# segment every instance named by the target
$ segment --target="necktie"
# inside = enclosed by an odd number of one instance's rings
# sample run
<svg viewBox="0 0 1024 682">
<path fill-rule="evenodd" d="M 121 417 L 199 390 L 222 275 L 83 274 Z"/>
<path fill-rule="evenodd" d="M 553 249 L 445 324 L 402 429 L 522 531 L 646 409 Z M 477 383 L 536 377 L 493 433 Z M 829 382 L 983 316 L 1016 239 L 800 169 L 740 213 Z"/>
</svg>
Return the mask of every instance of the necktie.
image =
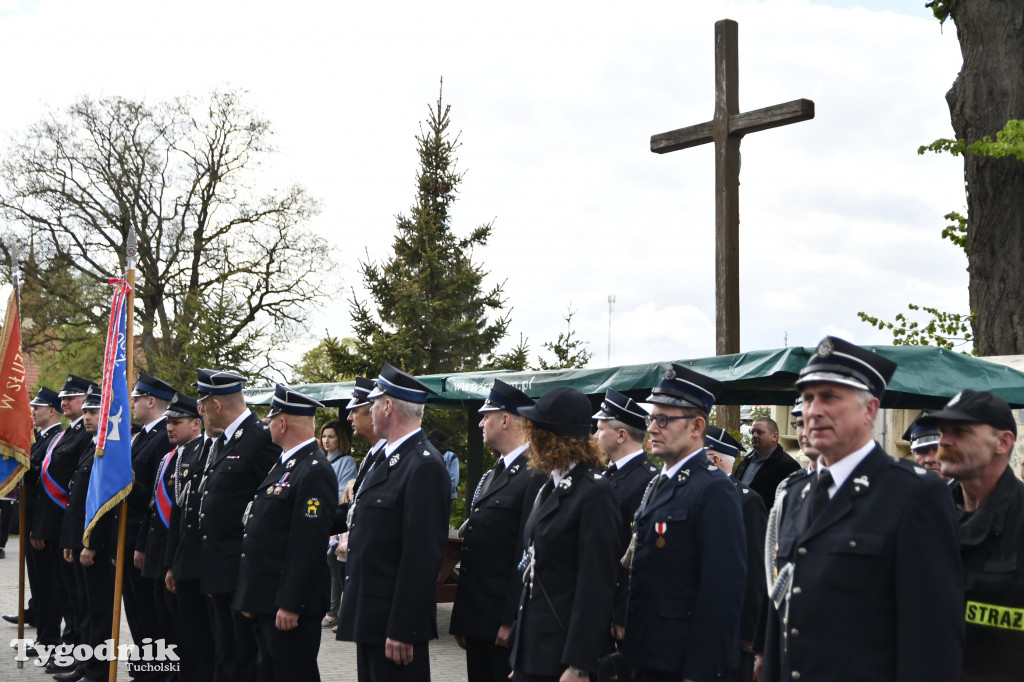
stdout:
<svg viewBox="0 0 1024 682">
<path fill-rule="evenodd" d="M 479 495 L 484 495 L 492 486 L 497 478 L 505 469 L 505 463 L 504 458 L 499 458 L 497 462 L 489 474 Z"/>
<path fill-rule="evenodd" d="M 604 473 L 604 477 L 608 478 L 612 477 L 618 469 L 617 470 L 617 466 L 614 462 L 609 464 Z"/>
<path fill-rule="evenodd" d="M 813 520 L 821 511 L 828 502 L 829 498 L 828 490 L 834 481 L 832 476 L 828 469 L 823 469 L 819 474 L 815 482 L 811 492 L 810 517 Z"/>
</svg>

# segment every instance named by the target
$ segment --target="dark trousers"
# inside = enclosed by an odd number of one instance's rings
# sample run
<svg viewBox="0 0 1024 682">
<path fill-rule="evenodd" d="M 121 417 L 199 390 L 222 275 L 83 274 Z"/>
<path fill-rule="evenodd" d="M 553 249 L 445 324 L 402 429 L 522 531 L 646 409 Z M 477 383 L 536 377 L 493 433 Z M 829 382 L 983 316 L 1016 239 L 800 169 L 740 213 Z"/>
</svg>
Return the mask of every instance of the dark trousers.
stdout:
<svg viewBox="0 0 1024 682">
<path fill-rule="evenodd" d="M 92 566 L 85 566 L 80 563 L 77 556 L 74 564 L 78 587 L 85 605 L 85 626 L 81 634 L 81 643 L 90 645 L 94 650 L 112 636 L 112 620 L 114 589 L 112 568 L 109 561 L 109 553 L 105 550 L 99 550 L 95 555 Z M 88 679 L 106 679 L 109 672 L 109 662 L 93 657 L 79 667 Z"/>
<path fill-rule="evenodd" d="M 734 682 L 752 682 L 755 657 L 754 652 L 740 651 L 740 661 L 738 669 L 725 674 L 725 679 L 730 679 Z"/>
<path fill-rule="evenodd" d="M 511 671 L 509 660 L 510 648 L 496 645 L 493 638 L 487 639 L 466 637 L 465 643 L 466 647 L 467 673 L 469 682 L 507 682 L 508 676 Z"/>
<path fill-rule="evenodd" d="M 63 559 L 63 551 L 55 546 L 59 543 L 54 542 L 54 556 L 61 583 L 64 587 L 66 599 L 62 603 L 62 615 L 65 621 L 65 627 L 62 639 L 66 643 L 77 645 L 83 643 L 86 636 L 87 620 L 87 604 L 80 588 L 75 562 L 68 562 Z M 48 540 L 47 547 L 51 546 Z"/>
<path fill-rule="evenodd" d="M 274 682 L 320 682 L 320 677 L 317 662 L 321 639 L 321 628 L 320 617 L 312 615 L 299 615 L 297 628 L 287 631 L 282 631 L 276 628 L 276 614 L 253 614 L 252 623 L 262 658 Z"/>
<path fill-rule="evenodd" d="M 258 660 L 259 652 L 251 622 L 237 611 L 231 609 L 234 592 L 212 594 L 212 624 L 215 649 L 215 680 L 228 682 L 260 680 L 265 679 L 258 675 Z"/>
<path fill-rule="evenodd" d="M 15 501 L 8 499 L 6 500 L 0 500 L 0 548 L 5 548 L 10 535 L 10 532 L 14 516 Z"/>
<path fill-rule="evenodd" d="M 406 666 L 397 664 L 387 659 L 384 644 L 377 645 L 361 644 L 357 643 L 357 670 L 359 682 L 430 682 L 429 653 L 427 643 L 415 644 L 413 648 L 413 662 Z"/>
<path fill-rule="evenodd" d="M 30 602 L 37 631 L 37 643 L 54 645 L 61 643 L 61 604 L 67 600 L 65 587 L 59 576 L 50 543 L 43 550 L 35 550 L 26 542 L 26 560 L 32 597 Z"/>
<path fill-rule="evenodd" d="M 345 563 L 338 561 L 336 556 L 332 552 L 327 555 L 327 562 L 331 577 L 331 582 L 330 601 L 327 616 L 337 618 L 340 613 L 340 604 L 344 581 Z"/>
<path fill-rule="evenodd" d="M 177 580 L 175 596 L 178 609 L 180 624 L 178 635 L 180 658 L 180 679 L 191 682 L 211 682 L 214 678 L 214 643 L 211 626 L 211 613 L 210 600 L 201 593 L 199 587 L 199 580 Z"/>
</svg>

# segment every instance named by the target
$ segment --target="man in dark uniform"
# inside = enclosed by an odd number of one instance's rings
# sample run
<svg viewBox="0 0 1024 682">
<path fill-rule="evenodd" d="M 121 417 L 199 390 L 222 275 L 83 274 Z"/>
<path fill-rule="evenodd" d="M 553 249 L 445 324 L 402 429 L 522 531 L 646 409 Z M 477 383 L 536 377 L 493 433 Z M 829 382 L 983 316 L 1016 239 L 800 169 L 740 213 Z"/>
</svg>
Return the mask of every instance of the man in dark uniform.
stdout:
<svg viewBox="0 0 1024 682">
<path fill-rule="evenodd" d="M 180 671 L 182 681 L 208 682 L 214 679 L 214 642 L 210 619 L 210 600 L 200 589 L 201 542 L 202 537 L 199 525 L 200 491 L 205 464 L 213 442 L 223 432 L 206 423 L 204 436 L 202 432 L 203 424 L 198 421 L 202 413 L 203 403 L 181 397 L 173 410 L 188 417 L 168 416 L 169 433 L 172 422 L 180 422 L 186 430 L 197 429 L 201 432 L 185 445 L 181 445 L 175 463 L 173 495 L 176 503 L 171 507 L 171 518 L 167 545 L 168 567 L 165 579 L 166 588 L 174 594 L 183 627 L 179 633 Z M 187 408 L 195 405 L 194 419 Z"/>
<path fill-rule="evenodd" d="M 320 678 L 317 661 L 321 638 L 321 620 L 329 604 L 330 574 L 323 558 L 337 501 L 337 479 L 331 466 L 317 444 L 314 421 L 317 410 L 322 404 L 285 386 L 277 385 L 268 416 L 270 436 L 283 452 L 260 486 L 246 516 L 238 581 L 233 607 L 251 620 L 263 658 L 269 661 L 275 682 L 318 682 Z"/>
<path fill-rule="evenodd" d="M 173 558 L 168 552 L 169 536 L 177 499 L 179 459 L 189 454 L 189 448 L 195 451 L 201 451 L 202 442 L 200 438 L 202 425 L 198 412 L 195 399 L 176 392 L 164 413 L 168 441 L 173 449 L 162 458 L 158 465 L 148 519 L 148 529 L 142 575 L 153 581 L 156 615 L 160 622 L 160 629 L 168 644 L 180 644 L 182 631 L 176 597 L 166 585 L 166 575 Z"/>
<path fill-rule="evenodd" d="M 761 678 L 765 682 L 797 680 L 869 680 L 900 682 L 955 680 L 960 679 L 964 631 L 963 575 L 957 548 L 952 498 L 944 482 L 909 461 L 892 459 L 873 439 L 873 425 L 886 385 L 897 366 L 877 353 L 828 336 L 819 345 L 795 384 L 803 396 L 803 414 L 811 443 L 821 453 L 818 475 L 798 478 L 786 490 L 777 537 L 777 576 L 768 593 L 772 597 Z"/>
<path fill-rule="evenodd" d="M 155 599 L 156 589 L 155 581 L 143 575 L 142 570 L 145 560 L 146 542 L 149 526 L 150 503 L 153 498 L 153 487 L 159 463 L 172 448 L 167 437 L 165 411 L 176 390 L 167 383 L 141 372 L 131 396 L 134 420 L 143 427 L 132 442 L 133 487 L 127 499 L 127 513 L 123 592 L 125 615 L 134 641 L 169 639 L 170 633 L 164 632 Z M 158 679 L 163 673 L 152 671 L 136 672 L 136 679 Z M 112 530 L 115 536 L 119 528 L 114 522 Z"/>
<path fill-rule="evenodd" d="M 430 390 L 417 379 L 385 363 L 371 393 L 373 430 L 388 443 L 375 457 L 376 462 L 361 484 L 350 515 L 347 570 L 339 624 L 339 639 L 356 642 L 359 682 L 376 682 L 380 680 L 430 680 L 428 641 L 437 637 L 436 614 L 436 582 L 447 544 L 450 491 L 450 479 L 442 459 L 420 428 L 423 410 Z"/>
<path fill-rule="evenodd" d="M 902 438 L 910 443 L 910 452 L 916 464 L 942 477 L 941 469 L 937 457 L 940 437 L 940 433 L 937 427 L 926 419 L 922 424 L 922 419 L 927 417 L 929 413 L 924 410 L 904 432 Z M 943 480 L 949 480 L 945 476 Z"/>
<path fill-rule="evenodd" d="M 788 454 L 779 443 L 779 431 L 777 423 L 768 417 L 759 417 L 751 424 L 751 435 L 752 451 L 741 460 L 732 477 L 747 486 L 763 498 L 766 508 L 771 507 L 774 502 L 775 491 L 779 483 L 789 475 L 800 468 L 799 463 Z"/>
<path fill-rule="evenodd" d="M 43 461 L 51 443 L 61 432 L 61 405 L 57 392 L 44 386 L 30 403 L 35 437 L 30 453 L 30 469 L 25 473 L 22 493 L 25 497 L 26 516 L 25 527 L 31 533 L 36 518 L 41 512 L 42 502 L 39 498 L 42 494 L 40 474 Z M 61 610 L 57 601 L 59 577 L 55 572 L 55 567 L 46 559 L 45 550 L 37 550 L 30 543 L 27 548 L 26 563 L 31 595 L 25 614 L 26 622 L 33 621 L 37 629 L 36 643 L 48 645 L 61 644 Z M 18 618 L 16 614 L 12 617 L 5 615 L 3 619 L 17 624 Z"/>
<path fill-rule="evenodd" d="M 64 560 L 74 567 L 80 613 L 79 643 L 92 647 L 93 651 L 111 637 L 114 584 L 110 563 L 113 557 L 108 549 L 110 513 L 101 517 L 91 532 L 88 543 L 83 540 L 89 483 L 93 467 L 100 413 L 100 392 L 90 390 L 83 403 L 83 425 L 90 438 L 86 440 L 80 452 L 69 490 L 68 506 L 63 520 L 61 538 Z M 55 676 L 57 682 L 76 682 L 83 679 L 87 682 L 98 682 L 107 678 L 110 663 L 94 656 L 86 660 L 79 660 L 75 669 Z"/>
<path fill-rule="evenodd" d="M 1016 419 L 1005 401 L 987 391 L 965 390 L 950 400 L 942 410 L 917 419 L 923 427 L 938 427 L 940 434 L 938 460 L 943 475 L 953 477 L 959 484 L 953 493 L 959 519 L 960 554 L 964 563 L 966 592 L 966 644 L 962 679 L 966 682 L 1007 682 L 1020 679 L 1024 671 L 1024 560 L 1024 484 L 1014 476 L 1009 461 L 1017 435 Z M 937 621 L 932 629 L 942 626 Z"/>
<path fill-rule="evenodd" d="M 258 648 L 250 621 L 231 607 L 235 591 L 244 530 L 242 516 L 281 451 L 272 441 L 264 423 L 246 407 L 242 390 L 246 379 L 235 372 L 197 369 L 197 387 L 205 419 L 214 429 L 222 429 L 222 434 L 214 443 L 208 456 L 200 505 L 199 523 L 202 534 L 201 551 L 201 591 L 212 598 L 212 623 L 216 660 L 216 679 L 228 681 L 257 679 Z"/>
<path fill-rule="evenodd" d="M 593 417 L 597 423 L 595 436 L 600 449 L 610 462 L 603 475 L 610 482 L 622 515 L 624 527 L 631 529 L 636 511 L 650 482 L 658 473 L 658 469 L 648 458 L 643 448 L 643 442 L 646 436 L 646 419 L 649 413 L 627 396 L 610 388 L 606 393 L 600 409 Z M 628 573 L 623 565 L 620 570 L 613 621 L 614 637 L 619 641 L 623 637 L 628 587 Z M 625 552 L 631 536 L 629 532 L 621 549 Z"/>
<path fill-rule="evenodd" d="M 709 681 L 734 671 L 739 662 L 739 625 L 743 593 L 737 589 L 746 579 L 746 549 L 739 493 L 726 475 L 708 461 L 703 445 L 710 410 L 723 387 L 720 382 L 674 363 L 646 401 L 654 405 L 647 421 L 653 454 L 665 460 L 662 474 L 649 487 L 636 514 L 630 583 L 623 648 L 638 681 L 685 680 Z"/>
<path fill-rule="evenodd" d="M 734 481 L 740 496 L 746 542 L 746 557 L 747 571 L 740 622 L 740 664 L 733 678 L 736 682 L 749 682 L 753 679 L 754 659 L 754 644 L 760 616 L 763 610 L 767 608 L 764 563 L 765 537 L 768 513 L 761 497 L 738 481 Z M 709 424 L 705 436 L 705 448 L 708 459 L 727 475 L 733 471 L 736 457 L 743 451 L 739 443 L 726 429 Z"/>
<path fill-rule="evenodd" d="M 458 586 L 452 611 L 450 631 L 466 652 L 468 682 L 506 682 L 511 669 L 509 665 L 509 639 L 522 587 L 521 576 L 516 568 L 523 551 L 523 528 L 537 494 L 545 479 L 538 471 L 528 468 L 528 447 L 525 420 L 517 414 L 519 409 L 534 404 L 533 400 L 516 387 L 496 379 L 480 411 L 483 441 L 496 456 L 495 465 L 481 479 L 468 506 L 469 514 L 462 529 L 463 546 Z"/>
<path fill-rule="evenodd" d="M 82 422 L 82 403 L 90 387 L 98 392 L 98 386 L 86 380 L 71 374 L 59 394 L 63 414 L 71 421 L 67 428 L 51 441 L 40 470 L 40 494 L 38 498 L 38 512 L 31 535 L 32 548 L 44 553 L 54 572 L 56 592 L 55 596 L 65 624 L 62 639 L 63 643 L 74 644 L 80 643 L 74 606 L 77 593 L 74 565 L 64 561 L 60 545 L 61 530 L 68 501 L 68 488 L 81 452 L 92 439 Z M 47 673 L 65 670 L 70 666 L 59 666 L 52 660 L 47 666 Z"/>
</svg>

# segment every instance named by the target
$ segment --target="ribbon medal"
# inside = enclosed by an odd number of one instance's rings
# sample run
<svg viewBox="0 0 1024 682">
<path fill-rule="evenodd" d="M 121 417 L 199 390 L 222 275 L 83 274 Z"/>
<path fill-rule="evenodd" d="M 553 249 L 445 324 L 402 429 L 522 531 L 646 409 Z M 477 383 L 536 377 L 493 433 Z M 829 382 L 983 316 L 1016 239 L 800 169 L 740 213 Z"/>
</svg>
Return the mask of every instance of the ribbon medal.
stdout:
<svg viewBox="0 0 1024 682">
<path fill-rule="evenodd" d="M 663 522 L 658 522 L 660 523 L 655 523 L 655 529 L 659 536 L 656 541 L 656 545 L 659 549 L 665 547 L 666 541 L 664 536 L 667 529 L 667 523 Z"/>
</svg>

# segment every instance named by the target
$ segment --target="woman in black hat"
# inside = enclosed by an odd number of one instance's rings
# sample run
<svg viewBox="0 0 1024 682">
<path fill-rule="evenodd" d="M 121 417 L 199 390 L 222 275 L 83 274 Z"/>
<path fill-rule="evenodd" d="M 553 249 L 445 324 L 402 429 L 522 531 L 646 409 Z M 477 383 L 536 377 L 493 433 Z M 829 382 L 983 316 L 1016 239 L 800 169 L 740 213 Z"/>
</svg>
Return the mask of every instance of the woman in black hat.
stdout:
<svg viewBox="0 0 1024 682">
<path fill-rule="evenodd" d="M 573 682 L 595 676 L 598 658 L 610 651 L 610 630 L 616 584 L 617 567 L 626 533 L 611 487 L 601 474 L 602 457 L 591 433 L 592 408 L 587 397 L 576 389 L 564 387 L 547 392 L 534 406 L 523 408 L 518 412 L 530 422 L 530 465 L 550 477 L 540 490 L 524 529 L 523 590 L 512 655 L 513 679 L 522 682 Z"/>
</svg>

